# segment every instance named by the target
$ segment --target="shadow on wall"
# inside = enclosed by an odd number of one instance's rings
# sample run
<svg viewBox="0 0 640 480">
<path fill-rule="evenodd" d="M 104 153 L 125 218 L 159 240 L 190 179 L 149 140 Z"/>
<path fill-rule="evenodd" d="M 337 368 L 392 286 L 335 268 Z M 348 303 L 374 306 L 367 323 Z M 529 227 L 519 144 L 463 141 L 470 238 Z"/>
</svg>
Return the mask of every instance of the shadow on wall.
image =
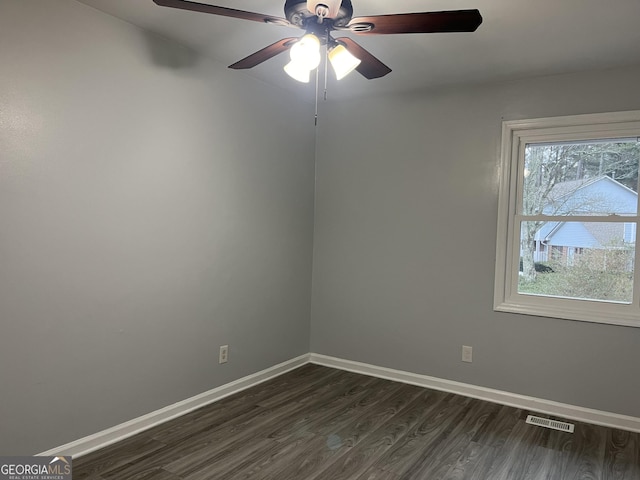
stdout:
<svg viewBox="0 0 640 480">
<path fill-rule="evenodd" d="M 193 68 L 200 63 L 202 56 L 198 51 L 162 37 L 153 33 L 144 31 L 143 33 L 153 64 L 165 68 L 176 70 Z"/>
</svg>

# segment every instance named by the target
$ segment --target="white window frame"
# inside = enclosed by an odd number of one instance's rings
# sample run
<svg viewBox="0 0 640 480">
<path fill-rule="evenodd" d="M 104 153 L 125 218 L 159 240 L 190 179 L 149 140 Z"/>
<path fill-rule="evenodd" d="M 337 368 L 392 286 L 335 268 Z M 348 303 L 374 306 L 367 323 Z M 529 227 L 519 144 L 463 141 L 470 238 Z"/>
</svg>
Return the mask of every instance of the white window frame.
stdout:
<svg viewBox="0 0 640 480">
<path fill-rule="evenodd" d="M 494 300 L 494 310 L 505 312 L 635 327 L 640 327 L 640 244 L 636 243 L 633 300 L 630 304 L 519 294 L 518 289 L 520 220 L 519 197 L 523 187 L 524 150 L 526 144 L 623 138 L 640 138 L 640 111 L 622 112 L 543 118 L 503 122 L 496 253 Z M 620 218 L 640 223 L 640 208 L 636 216 Z M 571 216 L 571 221 L 586 221 L 588 217 Z"/>
</svg>

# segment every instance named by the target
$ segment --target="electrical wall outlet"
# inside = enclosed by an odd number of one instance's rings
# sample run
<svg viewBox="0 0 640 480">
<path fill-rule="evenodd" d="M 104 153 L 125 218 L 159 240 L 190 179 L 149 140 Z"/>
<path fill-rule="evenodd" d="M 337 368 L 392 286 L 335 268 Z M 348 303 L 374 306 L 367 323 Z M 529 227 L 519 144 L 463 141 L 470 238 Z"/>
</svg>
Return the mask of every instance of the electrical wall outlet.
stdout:
<svg viewBox="0 0 640 480">
<path fill-rule="evenodd" d="M 462 346 L 462 360 L 463 362 L 472 363 L 472 347 L 470 346 Z"/>
<path fill-rule="evenodd" d="M 229 346 L 227 345 L 222 345 L 224 346 L 220 346 L 219 353 L 219 362 L 220 364 L 227 363 L 228 361 L 228 357 L 229 351 L 228 353 Z"/>
</svg>

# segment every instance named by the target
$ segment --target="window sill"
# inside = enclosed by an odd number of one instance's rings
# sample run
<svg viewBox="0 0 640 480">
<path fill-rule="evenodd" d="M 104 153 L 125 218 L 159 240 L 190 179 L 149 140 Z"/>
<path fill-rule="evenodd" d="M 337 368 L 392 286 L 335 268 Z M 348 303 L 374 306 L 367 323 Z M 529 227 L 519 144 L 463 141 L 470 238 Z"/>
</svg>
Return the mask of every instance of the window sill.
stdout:
<svg viewBox="0 0 640 480">
<path fill-rule="evenodd" d="M 583 304 L 585 308 L 572 308 L 565 305 L 534 305 L 524 302 L 521 303 L 508 301 L 497 303 L 494 307 L 494 311 L 553 318 L 621 326 L 640 328 L 640 319 L 637 313 L 626 310 L 634 308 L 632 305 L 616 305 L 616 311 L 613 313 L 609 307 L 606 312 L 598 311 L 596 302 L 574 300 L 571 302 L 578 302 Z M 560 303 L 564 302 L 560 299 L 554 299 Z"/>
</svg>

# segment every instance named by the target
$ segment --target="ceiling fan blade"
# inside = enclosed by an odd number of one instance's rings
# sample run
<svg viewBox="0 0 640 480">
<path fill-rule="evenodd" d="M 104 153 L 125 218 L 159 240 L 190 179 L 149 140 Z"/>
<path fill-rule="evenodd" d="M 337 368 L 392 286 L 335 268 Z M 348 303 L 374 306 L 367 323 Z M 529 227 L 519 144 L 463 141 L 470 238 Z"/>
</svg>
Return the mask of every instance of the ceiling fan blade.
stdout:
<svg viewBox="0 0 640 480">
<path fill-rule="evenodd" d="M 228 67 L 232 69 L 249 69 L 254 67 L 265 61 L 270 59 L 279 54 L 289 49 L 295 42 L 299 40 L 298 38 L 285 38 L 258 51 L 235 63 Z"/>
<path fill-rule="evenodd" d="M 396 14 L 353 18 L 348 26 L 354 33 L 364 35 L 389 34 L 424 33 L 455 32 L 474 32 L 482 22 L 482 17 L 478 9 L 468 10 L 398 14 Z"/>
<path fill-rule="evenodd" d="M 287 26 L 294 26 L 284 18 L 223 7 L 183 0 L 153 0 L 157 5 L 185 10 L 205 13 L 254 21 L 262 23 L 269 23 Z"/>
<path fill-rule="evenodd" d="M 368 79 L 373 79 L 382 77 L 390 73 L 392 70 L 360 45 L 350 38 L 346 37 L 342 37 L 334 39 L 343 44 L 348 51 L 362 61 L 356 69 L 359 73 Z"/>
</svg>

